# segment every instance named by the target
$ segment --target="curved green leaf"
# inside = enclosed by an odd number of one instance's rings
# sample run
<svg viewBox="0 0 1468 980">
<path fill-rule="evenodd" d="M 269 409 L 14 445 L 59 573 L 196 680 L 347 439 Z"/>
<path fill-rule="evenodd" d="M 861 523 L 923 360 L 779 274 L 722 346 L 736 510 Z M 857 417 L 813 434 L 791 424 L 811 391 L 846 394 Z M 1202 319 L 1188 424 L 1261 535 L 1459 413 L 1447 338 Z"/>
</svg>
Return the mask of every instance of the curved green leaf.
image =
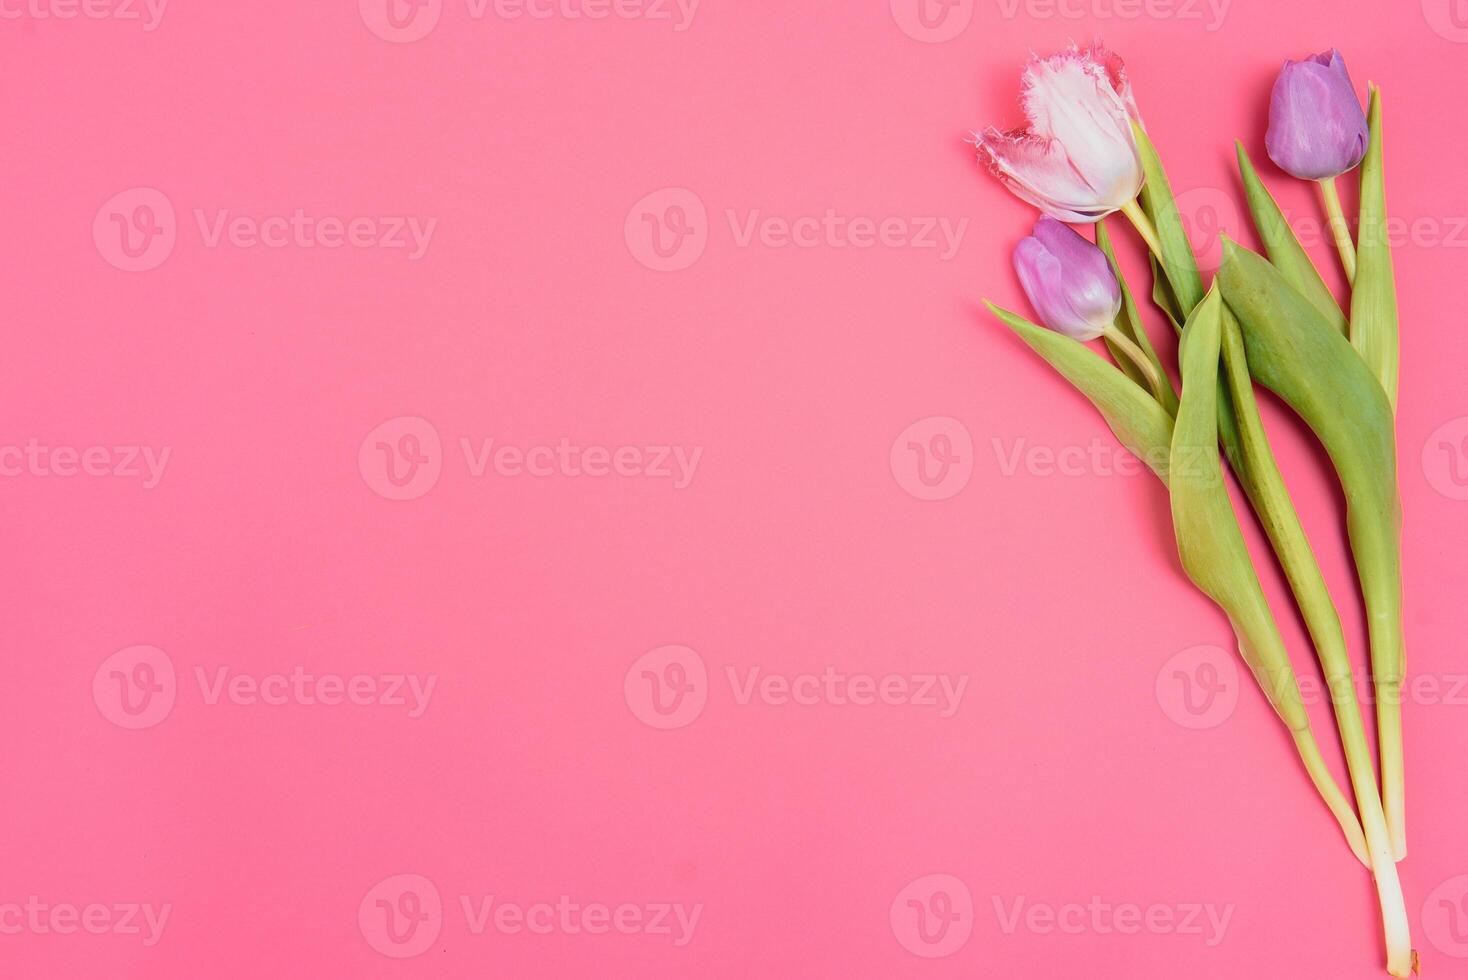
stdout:
<svg viewBox="0 0 1468 980">
<path fill-rule="evenodd" d="M 1345 315 L 1288 223 L 1276 202 L 1260 178 L 1242 143 L 1236 140 L 1236 154 L 1241 178 L 1256 232 L 1264 246 L 1271 262 L 1286 280 L 1312 303 L 1330 323 L 1344 334 L 1348 329 Z"/>
<path fill-rule="evenodd" d="M 1151 255 L 1154 280 L 1153 299 L 1179 329 L 1205 295 L 1196 259 L 1184 227 L 1168 180 L 1154 146 L 1140 125 L 1132 123 L 1146 179 L 1140 196 L 1143 209 L 1154 228 L 1162 253 Z M 1245 482 L 1245 488 L 1253 494 L 1242 468 L 1238 426 L 1231 400 L 1221 373 L 1218 383 L 1218 434 L 1228 461 Z"/>
<path fill-rule="evenodd" d="M 1183 393 L 1172 439 L 1170 496 L 1175 533 L 1182 564 L 1189 577 L 1227 613 L 1238 635 L 1242 654 L 1281 718 L 1294 731 L 1309 725 L 1285 647 L 1255 572 L 1228 495 L 1218 451 L 1218 380 L 1221 338 L 1221 305 L 1216 290 L 1210 290 L 1186 324 L 1179 356 L 1183 379 Z"/>
<path fill-rule="evenodd" d="M 1397 401 L 1399 362 L 1399 323 L 1392 257 L 1387 233 L 1382 154 L 1382 132 L 1380 90 L 1372 87 L 1368 115 L 1370 139 L 1361 167 L 1361 178 L 1356 278 L 1352 287 L 1350 339 L 1382 386 L 1394 410 Z"/>
<path fill-rule="evenodd" d="M 1152 396 L 1110 363 L 1080 342 L 1037 325 L 991 303 L 986 303 L 993 313 L 1093 403 L 1124 447 L 1150 467 L 1166 483 L 1173 419 Z"/>
<path fill-rule="evenodd" d="M 1181 333 L 1182 323 L 1185 318 L 1182 314 L 1176 299 L 1172 294 L 1166 275 L 1154 254 L 1149 249 L 1148 257 L 1153 279 L 1152 298 L 1154 303 L 1166 316 L 1177 334 Z"/>
<path fill-rule="evenodd" d="M 1178 211 L 1168 180 L 1154 146 L 1141 126 L 1133 122 L 1133 129 L 1146 179 L 1141 195 L 1143 206 L 1155 229 L 1162 253 L 1158 256 L 1166 275 L 1182 321 L 1201 300 L 1204 291 L 1195 256 Z"/>
<path fill-rule="evenodd" d="M 1402 680 L 1402 649 L 1400 627 L 1399 505 L 1396 484 L 1396 451 L 1391 408 L 1380 385 L 1348 342 L 1262 257 L 1231 242 L 1225 242 L 1225 261 L 1218 274 L 1225 299 L 1241 326 L 1252 376 L 1283 398 L 1314 432 L 1330 456 L 1346 495 L 1348 528 L 1372 624 L 1373 663 L 1380 679 Z"/>
<path fill-rule="evenodd" d="M 1229 497 L 1218 452 L 1219 370 L 1223 308 L 1216 288 L 1209 291 L 1185 325 L 1179 356 L 1184 386 L 1172 442 L 1170 497 L 1175 534 L 1182 564 L 1191 580 L 1226 612 L 1237 636 L 1241 655 L 1279 717 L 1293 733 L 1297 749 L 1316 788 L 1336 818 L 1356 856 L 1369 866 L 1364 834 L 1349 801 L 1326 766 L 1316 743 L 1285 645 L 1254 568 Z"/>
<path fill-rule="evenodd" d="M 1396 449 L 1392 406 L 1376 376 L 1348 341 L 1262 257 L 1225 240 L 1225 258 L 1218 277 L 1226 301 L 1240 322 L 1250 371 L 1257 380 L 1284 399 L 1315 433 L 1331 460 L 1345 494 L 1348 536 L 1366 607 L 1373 679 L 1376 689 L 1383 792 L 1386 813 L 1398 858 L 1405 854 L 1400 692 L 1405 673 L 1400 548 L 1400 507 L 1396 483 Z"/>
</svg>

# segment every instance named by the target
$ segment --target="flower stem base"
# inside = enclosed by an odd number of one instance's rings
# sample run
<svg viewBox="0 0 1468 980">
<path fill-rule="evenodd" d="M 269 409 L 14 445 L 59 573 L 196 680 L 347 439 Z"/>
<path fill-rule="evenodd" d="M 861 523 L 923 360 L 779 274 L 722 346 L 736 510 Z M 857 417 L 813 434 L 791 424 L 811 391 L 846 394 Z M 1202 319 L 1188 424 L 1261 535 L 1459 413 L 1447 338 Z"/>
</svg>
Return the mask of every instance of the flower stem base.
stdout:
<svg viewBox="0 0 1468 980">
<path fill-rule="evenodd" d="M 1128 218 L 1147 245 L 1152 254 L 1160 258 L 1163 253 L 1159 238 L 1153 224 L 1141 207 L 1137 199 L 1133 199 L 1121 207 L 1123 214 Z"/>
</svg>

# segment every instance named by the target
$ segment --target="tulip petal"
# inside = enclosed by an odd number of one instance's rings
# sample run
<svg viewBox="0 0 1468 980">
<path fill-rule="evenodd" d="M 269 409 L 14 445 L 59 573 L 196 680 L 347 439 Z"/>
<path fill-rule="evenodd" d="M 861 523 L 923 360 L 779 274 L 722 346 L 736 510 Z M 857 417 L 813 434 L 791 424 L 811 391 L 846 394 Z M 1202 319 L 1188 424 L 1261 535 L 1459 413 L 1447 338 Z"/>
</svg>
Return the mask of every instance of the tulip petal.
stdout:
<svg viewBox="0 0 1468 980">
<path fill-rule="evenodd" d="M 1032 55 L 1022 75 L 1022 105 L 1029 123 L 1028 129 L 1003 132 L 991 127 L 975 137 L 981 158 L 1013 193 L 1053 217 L 1070 222 L 1091 223 L 1115 211 L 1136 197 L 1144 179 L 1131 126 L 1137 112 L 1121 59 L 1099 45 L 1083 50 L 1073 45 L 1066 52 L 1042 59 Z"/>
<path fill-rule="evenodd" d="M 1105 68 L 1074 51 L 1044 59 L 1032 58 L 1022 78 L 1022 104 L 1035 136 L 1057 140 L 1065 149 L 1068 157 L 1095 196 L 1109 201 L 1133 198 L 1141 184 L 1127 106 L 1112 88 Z"/>
<path fill-rule="evenodd" d="M 1033 235 L 1020 241 L 1014 250 L 1013 261 L 1023 288 L 1042 321 L 1051 328 L 1079 340 L 1094 340 L 1114 324 L 1121 306 L 1120 289 L 1115 275 L 1103 252 L 1068 226 L 1048 216 L 1043 216 L 1037 221 Z"/>
<path fill-rule="evenodd" d="M 1094 192 L 1072 165 L 1063 147 L 1057 141 L 1043 139 L 1022 131 L 1003 132 L 990 128 L 976 138 L 976 143 L 980 156 L 999 179 L 1017 196 L 1048 214 L 1065 221 L 1084 223 L 1095 221 L 1110 210 L 1096 205 Z"/>
<path fill-rule="evenodd" d="M 1271 194 L 1260 178 L 1242 143 L 1236 141 L 1236 153 L 1240 175 L 1256 232 L 1267 251 L 1270 261 L 1287 280 L 1310 301 L 1330 322 L 1344 333 L 1347 329 L 1345 316 Z"/>
<path fill-rule="evenodd" d="M 1364 155 L 1368 136 L 1365 117 L 1340 54 L 1334 50 L 1299 61 L 1288 61 L 1281 70 L 1272 89 L 1266 148 L 1270 157 L 1282 169 L 1298 178 L 1317 180 L 1336 176 L 1355 167 Z"/>
<path fill-rule="evenodd" d="M 1119 300 L 1119 291 L 1104 253 L 1066 224 L 1043 215 L 1036 223 L 1033 234 L 1050 253 L 1058 258 L 1070 281 L 1085 284 L 1085 292 L 1099 305 L 1109 305 Z"/>
<path fill-rule="evenodd" d="M 1061 259 L 1049 252 L 1039 240 L 1029 236 L 1018 243 L 1013 254 L 1014 265 L 1023 289 L 1042 321 L 1053 329 L 1077 340 L 1088 341 L 1100 336 L 1101 331 L 1088 322 L 1072 299 L 1066 287 Z"/>
<path fill-rule="evenodd" d="M 1142 122 L 1128 78 L 1123 60 L 1097 40 L 1085 53 L 1088 58 L 1101 68 L 1111 88 L 1117 95 L 1131 118 Z"/>
</svg>

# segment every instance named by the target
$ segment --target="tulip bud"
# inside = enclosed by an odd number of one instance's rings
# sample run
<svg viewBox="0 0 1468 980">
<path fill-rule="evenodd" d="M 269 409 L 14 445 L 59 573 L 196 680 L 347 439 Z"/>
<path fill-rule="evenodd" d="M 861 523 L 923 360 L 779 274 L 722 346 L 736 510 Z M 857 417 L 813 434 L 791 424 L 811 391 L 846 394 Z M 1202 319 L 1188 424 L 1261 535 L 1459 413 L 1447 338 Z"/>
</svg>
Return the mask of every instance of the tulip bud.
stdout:
<svg viewBox="0 0 1468 980">
<path fill-rule="evenodd" d="M 1005 133 L 991 127 L 975 137 L 980 157 L 1013 193 L 1056 219 L 1079 223 L 1094 222 L 1130 203 L 1139 192 L 1145 178 L 1131 124 L 1138 115 L 1121 60 L 1099 46 L 1083 50 L 1073 46 L 1067 52 L 1044 59 L 1032 56 L 1022 78 L 1022 102 L 1029 128 Z"/>
<path fill-rule="evenodd" d="M 1340 53 L 1333 49 L 1326 53 L 1313 55 L 1302 61 L 1285 61 L 1272 90 L 1266 146 L 1269 157 L 1283 170 L 1300 179 L 1317 180 L 1332 178 L 1357 166 L 1365 152 L 1368 140 L 1368 124 Z"/>
<path fill-rule="evenodd" d="M 1117 280 L 1104 253 L 1067 225 L 1048 216 L 1041 216 L 1036 223 L 1033 234 L 1019 242 L 1013 253 L 1013 261 L 1023 289 L 1040 318 L 1050 328 L 1080 341 L 1093 340 L 1111 328 L 1121 306 L 1121 295 Z"/>
</svg>

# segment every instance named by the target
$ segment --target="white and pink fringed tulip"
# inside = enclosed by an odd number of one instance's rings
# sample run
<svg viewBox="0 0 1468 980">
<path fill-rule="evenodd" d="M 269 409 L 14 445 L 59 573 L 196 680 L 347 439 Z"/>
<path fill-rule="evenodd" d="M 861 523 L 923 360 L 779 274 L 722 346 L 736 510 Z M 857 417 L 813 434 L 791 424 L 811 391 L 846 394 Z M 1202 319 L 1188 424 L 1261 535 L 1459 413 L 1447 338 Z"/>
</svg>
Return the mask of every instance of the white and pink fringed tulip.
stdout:
<svg viewBox="0 0 1468 980">
<path fill-rule="evenodd" d="M 1043 58 L 1032 55 L 1022 77 L 1022 105 L 1029 127 L 1006 132 L 990 127 L 974 137 L 980 157 L 1013 193 L 1054 218 L 1073 223 L 1093 223 L 1129 204 L 1141 190 L 1144 174 L 1131 123 L 1139 118 L 1121 59 L 1097 44 L 1084 50 L 1073 45 L 1067 52 Z"/>
</svg>

